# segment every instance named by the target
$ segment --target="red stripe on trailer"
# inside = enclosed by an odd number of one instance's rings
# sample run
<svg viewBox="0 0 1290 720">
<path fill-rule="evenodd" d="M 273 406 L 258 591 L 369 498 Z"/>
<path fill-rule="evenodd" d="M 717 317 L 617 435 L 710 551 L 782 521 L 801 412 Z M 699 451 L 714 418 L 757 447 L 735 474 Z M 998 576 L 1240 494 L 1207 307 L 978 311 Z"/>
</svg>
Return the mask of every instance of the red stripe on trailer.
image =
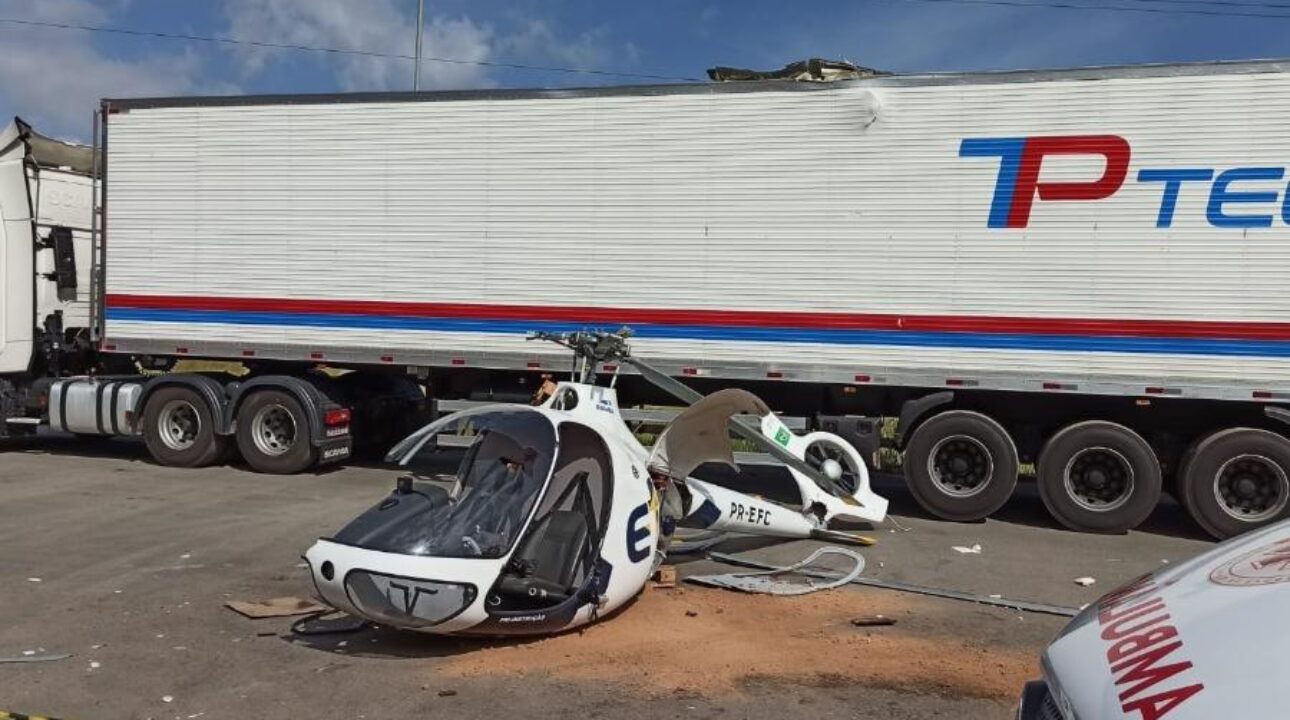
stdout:
<svg viewBox="0 0 1290 720">
<path fill-rule="evenodd" d="M 870 375 L 864 374 L 858 374 L 854 376 L 854 382 L 859 383 L 866 383 L 871 382 L 872 379 Z"/>
<path fill-rule="evenodd" d="M 922 332 L 945 332 L 1124 337 L 1290 340 L 1290 323 L 1230 321 L 1081 318 L 1032 318 L 1009 316 L 954 315 L 918 315 L 788 311 L 626 308 L 376 301 L 109 294 L 104 301 L 109 308 L 229 311 L 510 320 L 520 320 L 612 324 L 642 324 L 858 330 L 880 330 Z"/>
</svg>

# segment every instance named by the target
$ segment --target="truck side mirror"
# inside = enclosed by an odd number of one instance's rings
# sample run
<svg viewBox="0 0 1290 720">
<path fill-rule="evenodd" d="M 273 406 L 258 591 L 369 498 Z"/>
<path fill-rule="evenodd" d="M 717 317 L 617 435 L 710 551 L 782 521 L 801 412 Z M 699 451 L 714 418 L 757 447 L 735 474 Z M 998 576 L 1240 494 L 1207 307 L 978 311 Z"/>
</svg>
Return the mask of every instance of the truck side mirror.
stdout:
<svg viewBox="0 0 1290 720">
<path fill-rule="evenodd" d="M 44 245 L 54 251 L 54 271 L 51 278 L 56 283 L 58 299 L 65 302 L 76 300 L 77 292 L 77 271 L 73 235 L 71 229 L 63 226 L 57 226 L 52 228 Z"/>
</svg>

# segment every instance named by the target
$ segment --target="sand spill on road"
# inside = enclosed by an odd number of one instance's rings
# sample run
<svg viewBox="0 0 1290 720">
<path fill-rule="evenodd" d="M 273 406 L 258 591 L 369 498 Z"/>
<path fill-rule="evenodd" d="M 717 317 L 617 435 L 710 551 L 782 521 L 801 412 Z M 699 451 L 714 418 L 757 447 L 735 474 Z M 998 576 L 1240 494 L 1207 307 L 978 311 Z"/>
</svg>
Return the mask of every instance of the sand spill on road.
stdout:
<svg viewBox="0 0 1290 720">
<path fill-rule="evenodd" d="M 540 675 L 558 679 L 609 682 L 646 694 L 686 691 L 710 694 L 738 693 L 751 682 L 787 682 L 812 685 L 865 685 L 919 692 L 1009 700 L 1015 698 L 1024 682 L 1038 675 L 1036 652 L 1029 648 L 989 646 L 963 638 L 937 635 L 947 629 L 943 618 L 929 618 L 931 606 L 900 595 L 839 590 L 798 597 L 783 598 L 687 587 L 672 590 L 648 589 L 637 602 L 614 617 L 578 632 L 512 645 L 490 645 L 449 658 L 437 671 L 461 676 Z M 856 629 L 849 621 L 856 616 L 882 614 L 899 619 L 896 626 Z"/>
</svg>

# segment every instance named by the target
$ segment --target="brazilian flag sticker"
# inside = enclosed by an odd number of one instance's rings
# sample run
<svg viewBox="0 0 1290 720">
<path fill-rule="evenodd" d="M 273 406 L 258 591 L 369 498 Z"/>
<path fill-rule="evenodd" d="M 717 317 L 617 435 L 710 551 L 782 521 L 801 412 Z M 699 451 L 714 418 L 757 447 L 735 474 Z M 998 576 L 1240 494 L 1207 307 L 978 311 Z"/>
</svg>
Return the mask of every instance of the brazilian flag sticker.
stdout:
<svg viewBox="0 0 1290 720">
<path fill-rule="evenodd" d="M 791 438 L 790 432 L 785 428 L 781 427 L 777 431 L 774 437 L 775 442 L 784 447 L 787 447 Z"/>
</svg>

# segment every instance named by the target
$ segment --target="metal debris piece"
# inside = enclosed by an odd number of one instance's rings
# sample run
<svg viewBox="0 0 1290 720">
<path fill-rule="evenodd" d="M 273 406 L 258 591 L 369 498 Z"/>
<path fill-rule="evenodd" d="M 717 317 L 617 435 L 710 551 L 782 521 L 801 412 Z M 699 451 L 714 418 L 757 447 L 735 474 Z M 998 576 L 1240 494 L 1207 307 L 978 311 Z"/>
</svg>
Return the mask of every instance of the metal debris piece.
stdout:
<svg viewBox="0 0 1290 720">
<path fill-rule="evenodd" d="M 917 585 L 902 582 L 863 577 L 857 577 L 850 582 L 854 584 L 970 602 L 1006 608 L 1073 618 L 1080 611 L 1074 608 L 1027 601 L 991 597 L 972 593 Z M 722 553 L 710 553 L 708 557 L 716 561 L 738 566 L 767 570 L 777 568 L 775 566 Z M 839 576 L 835 573 L 812 570 L 799 570 L 801 574 L 826 579 L 834 579 Z"/>
<path fill-rule="evenodd" d="M 850 622 L 852 626 L 859 627 L 866 627 L 889 626 L 896 624 L 896 619 L 887 617 L 883 615 L 876 615 L 853 618 Z"/>
<path fill-rule="evenodd" d="M 717 82 L 769 80 L 787 80 L 813 82 L 823 82 L 864 78 L 886 73 L 869 68 L 857 66 L 849 62 L 813 58 L 808 60 L 791 63 L 778 70 L 764 71 L 726 67 L 716 67 L 709 69 L 707 73 L 710 79 Z"/>
<path fill-rule="evenodd" d="M 982 552 L 982 548 L 980 544 L 975 544 L 972 546 L 952 546 L 953 550 L 961 554 L 979 554 Z"/>
<path fill-rule="evenodd" d="M 746 592 L 784 596 L 802 595 L 843 586 L 857 579 L 863 571 L 865 564 L 864 557 L 853 551 L 837 547 L 821 547 L 803 560 L 786 567 L 768 566 L 757 572 L 693 576 L 687 577 L 686 581 L 709 586 Z M 845 573 L 810 571 L 810 567 L 824 555 L 837 555 L 851 560 L 854 564 L 852 569 Z M 795 582 L 784 578 L 793 575 L 805 577 L 805 582 Z M 826 582 L 815 582 L 811 579 L 827 578 Z"/>
<path fill-rule="evenodd" d="M 349 615 L 340 611 L 327 609 L 296 620 L 291 627 L 291 631 L 294 635 L 307 636 L 351 633 L 359 631 L 365 628 L 370 624 L 367 620 Z"/>
<path fill-rule="evenodd" d="M 1096 582 L 1095 578 L 1086 576 L 1074 579 L 1074 583 L 1083 587 L 1087 587 L 1092 585 Z"/>
<path fill-rule="evenodd" d="M 667 547 L 668 555 L 692 554 L 704 551 L 732 537 L 732 533 L 716 531 L 702 531 L 690 533 L 678 533 Z"/>
<path fill-rule="evenodd" d="M 11 657 L 0 657 L 0 664 L 13 663 L 30 663 L 45 662 L 63 660 L 71 657 L 71 654 L 49 654 L 39 655 L 33 654 L 29 655 L 25 654 L 21 656 Z"/>
</svg>

